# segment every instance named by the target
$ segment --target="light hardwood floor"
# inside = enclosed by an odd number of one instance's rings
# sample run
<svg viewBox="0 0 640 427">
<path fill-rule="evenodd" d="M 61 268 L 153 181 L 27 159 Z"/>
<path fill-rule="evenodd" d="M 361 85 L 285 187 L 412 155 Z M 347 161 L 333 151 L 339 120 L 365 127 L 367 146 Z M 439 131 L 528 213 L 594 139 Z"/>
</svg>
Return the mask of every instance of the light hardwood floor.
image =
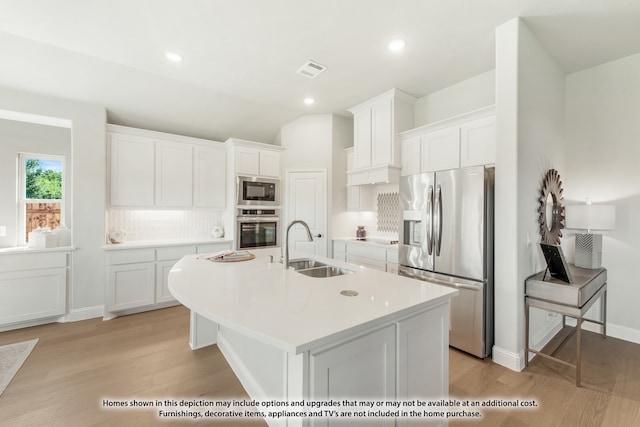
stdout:
<svg viewBox="0 0 640 427">
<path fill-rule="evenodd" d="M 216 346 L 195 351 L 188 347 L 189 315 L 184 307 L 174 307 L 104 321 L 97 319 L 65 324 L 53 324 L 0 333 L 0 345 L 36 338 L 41 340 L 0 399 L 0 426 L 118 426 L 177 425 L 181 422 L 160 420 L 153 409 L 103 409 L 103 399 L 122 400 L 206 399 L 210 400 L 249 399 Z M 573 369 L 538 357 L 522 373 L 514 372 L 488 360 L 480 360 L 455 350 L 450 350 L 450 395 L 452 399 L 478 401 L 494 399 L 513 400 L 535 400 L 540 407 L 533 409 L 480 409 L 484 415 L 477 421 L 450 419 L 449 426 L 635 426 L 640 425 L 640 346 L 612 338 L 602 339 L 599 335 L 586 332 L 583 336 L 583 387 L 575 387 Z M 267 426 L 263 419 L 241 420 L 227 419 L 195 423 L 184 419 L 184 425 Z M 567 361 L 573 358 L 574 336 L 558 354 Z"/>
</svg>

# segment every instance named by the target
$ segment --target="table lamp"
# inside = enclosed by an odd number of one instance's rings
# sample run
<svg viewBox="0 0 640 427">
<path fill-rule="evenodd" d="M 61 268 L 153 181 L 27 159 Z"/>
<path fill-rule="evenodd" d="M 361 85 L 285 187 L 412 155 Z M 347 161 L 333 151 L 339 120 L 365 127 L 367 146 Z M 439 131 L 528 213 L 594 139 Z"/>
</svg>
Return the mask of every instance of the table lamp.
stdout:
<svg viewBox="0 0 640 427">
<path fill-rule="evenodd" d="M 585 205 L 569 205 L 565 206 L 566 229 L 586 230 L 586 233 L 575 233 L 575 260 L 574 264 L 578 267 L 592 269 L 601 268 L 602 262 L 602 235 L 592 233 L 593 230 L 613 230 L 615 227 L 615 206 L 611 205 L 592 205 L 590 198 Z"/>
</svg>

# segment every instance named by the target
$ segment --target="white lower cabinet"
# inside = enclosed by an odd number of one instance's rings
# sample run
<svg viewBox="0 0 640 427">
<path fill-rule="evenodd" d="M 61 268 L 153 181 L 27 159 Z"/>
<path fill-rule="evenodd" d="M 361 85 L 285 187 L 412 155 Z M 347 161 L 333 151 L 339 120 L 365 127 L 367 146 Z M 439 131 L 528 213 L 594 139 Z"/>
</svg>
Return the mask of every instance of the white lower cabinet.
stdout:
<svg viewBox="0 0 640 427">
<path fill-rule="evenodd" d="M 160 261 L 156 263 L 156 276 L 157 278 L 155 286 L 155 302 L 158 303 L 162 302 L 175 301 L 175 299 L 169 290 L 168 285 L 168 276 L 169 272 L 178 260 L 172 260 L 168 261 Z"/>
<path fill-rule="evenodd" d="M 389 325 L 381 329 L 371 332 L 340 345 L 318 352 L 311 352 L 310 361 L 311 382 L 310 387 L 310 398 L 314 400 L 335 400 L 354 397 L 363 398 L 374 398 L 378 400 L 395 400 L 396 390 L 396 330 L 395 325 Z M 370 425 L 375 425 L 375 420 L 370 420 Z M 379 420 L 382 425 L 384 420 Z"/>
<path fill-rule="evenodd" d="M 53 252 L 49 253 L 13 254 L 0 256 L 0 331 L 22 327 L 14 324 L 23 324 L 28 326 L 27 322 L 36 322 L 44 319 L 57 317 L 66 314 L 68 272 L 69 264 L 69 252 Z"/>
<path fill-rule="evenodd" d="M 107 265 L 107 286 L 105 298 L 105 312 L 119 311 L 154 304 L 155 300 L 155 248 L 146 249 L 136 249 L 109 251 L 106 255 Z"/>
<path fill-rule="evenodd" d="M 151 262 L 147 263 L 138 263 L 112 266 L 108 267 L 108 289 L 106 306 L 108 311 L 118 311 L 153 304 L 155 301 L 155 270 L 154 263 Z"/>
<path fill-rule="evenodd" d="M 231 248 L 231 242 L 223 242 L 211 244 L 166 246 L 153 248 L 109 250 L 106 255 L 107 285 L 105 304 L 105 317 L 110 318 L 128 310 L 143 311 L 143 309 L 155 309 L 177 304 L 168 287 L 168 274 L 175 263 L 184 256 L 198 253 L 215 252 Z"/>
<path fill-rule="evenodd" d="M 339 260 L 366 267 L 395 274 L 398 274 L 398 250 L 397 246 L 385 246 L 369 243 L 345 240 L 334 240 L 333 245 L 333 258 Z"/>
</svg>

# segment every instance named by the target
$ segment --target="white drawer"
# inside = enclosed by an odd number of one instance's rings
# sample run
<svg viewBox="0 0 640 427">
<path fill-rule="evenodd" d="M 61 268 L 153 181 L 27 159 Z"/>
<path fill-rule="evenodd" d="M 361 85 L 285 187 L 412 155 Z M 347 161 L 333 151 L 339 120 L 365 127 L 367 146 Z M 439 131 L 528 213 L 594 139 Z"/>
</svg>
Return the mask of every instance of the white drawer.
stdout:
<svg viewBox="0 0 640 427">
<path fill-rule="evenodd" d="M 47 252 L 31 253 L 23 252 L 25 253 L 0 255 L 0 272 L 27 270 L 67 267 L 67 252 Z"/>
<path fill-rule="evenodd" d="M 176 246 L 174 247 L 164 247 L 156 249 L 156 260 L 160 261 L 167 260 L 176 260 L 181 258 L 186 255 L 196 254 L 196 246 Z"/>
<path fill-rule="evenodd" d="M 145 262 L 151 262 L 155 260 L 155 249 L 152 248 L 138 249 L 116 250 L 108 251 L 106 255 L 106 260 L 108 265 L 127 264 Z"/>
<path fill-rule="evenodd" d="M 346 254 L 346 262 L 378 270 L 382 271 L 386 271 L 386 262 L 376 260 L 371 258 L 363 257 L 356 255 L 354 255 L 350 252 Z"/>
<path fill-rule="evenodd" d="M 350 255 L 360 256 L 377 260 L 384 262 L 386 262 L 386 249 L 383 247 L 376 246 L 364 244 L 349 244 L 346 252 Z"/>
</svg>

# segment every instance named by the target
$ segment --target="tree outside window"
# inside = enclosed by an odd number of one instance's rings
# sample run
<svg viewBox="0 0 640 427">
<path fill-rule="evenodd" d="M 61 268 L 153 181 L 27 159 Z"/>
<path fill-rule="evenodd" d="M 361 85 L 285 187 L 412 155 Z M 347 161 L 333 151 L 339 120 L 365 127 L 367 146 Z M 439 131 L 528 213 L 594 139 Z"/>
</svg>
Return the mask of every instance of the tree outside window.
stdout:
<svg viewBox="0 0 640 427">
<path fill-rule="evenodd" d="M 23 213 L 24 228 L 25 232 L 24 241 L 28 243 L 28 233 L 39 227 L 54 229 L 63 223 L 63 171 L 64 161 L 63 157 L 20 154 L 20 164 L 22 188 L 20 202 L 20 208 Z"/>
</svg>

